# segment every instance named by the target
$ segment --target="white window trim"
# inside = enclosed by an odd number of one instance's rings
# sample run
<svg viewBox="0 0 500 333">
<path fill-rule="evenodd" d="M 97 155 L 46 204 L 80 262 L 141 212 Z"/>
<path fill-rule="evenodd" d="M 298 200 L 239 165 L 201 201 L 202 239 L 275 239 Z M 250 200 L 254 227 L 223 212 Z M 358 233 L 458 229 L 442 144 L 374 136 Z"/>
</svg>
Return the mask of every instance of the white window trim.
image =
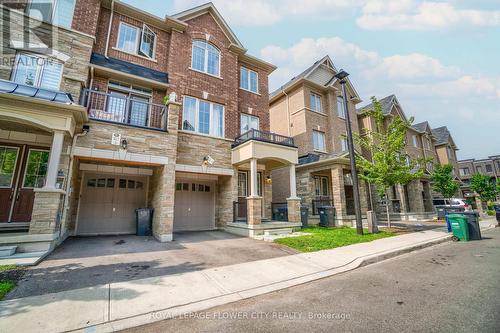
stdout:
<svg viewBox="0 0 500 333">
<path fill-rule="evenodd" d="M 418 136 L 416 135 L 412 135 L 412 139 L 413 147 L 418 148 L 419 148 L 418 141 Z"/>
<path fill-rule="evenodd" d="M 217 78 L 222 79 L 221 74 L 222 53 L 220 49 L 218 47 L 211 43 L 205 40 L 201 39 L 193 39 L 191 45 L 191 60 L 189 69 L 201 73 Z M 211 44 L 214 48 L 218 50 L 219 54 L 218 71 L 219 75 L 216 75 L 208 72 L 208 49 L 205 49 L 204 66 L 204 70 L 200 70 L 193 67 L 193 54 L 194 42 L 197 41 L 201 41 L 207 44 Z"/>
<path fill-rule="evenodd" d="M 340 138 L 341 150 L 341 152 L 347 152 L 349 151 L 349 147 L 348 143 L 347 136 L 342 135 Z M 343 146 L 343 142 L 345 142 L 345 151 L 342 146 Z"/>
<path fill-rule="evenodd" d="M 77 31 L 72 29 L 72 25 L 73 23 L 76 6 L 76 0 L 74 2 L 73 11 L 71 16 L 71 22 L 69 28 L 61 25 L 53 23 L 55 14 L 56 13 L 57 3 L 60 0 L 53 0 L 51 18 L 50 16 L 50 21 L 46 21 L 40 20 L 42 22 L 48 23 L 55 26 L 74 31 Z M 29 1 L 29 3 L 24 11 L 25 14 L 29 17 L 33 19 L 37 20 L 39 19 L 30 16 L 29 13 L 31 9 L 32 1 Z"/>
<path fill-rule="evenodd" d="M 312 133 L 313 139 L 313 150 L 317 152 L 327 153 L 326 152 L 326 136 L 325 132 L 314 130 L 313 131 L 313 135 Z M 314 133 L 317 133 L 322 134 L 324 147 L 323 146 L 324 150 L 322 150 L 319 148 L 314 147 Z"/>
<path fill-rule="evenodd" d="M 147 29 L 154 35 L 153 48 L 153 52 L 152 57 L 150 57 L 144 53 L 139 55 L 143 56 L 149 59 L 156 59 L 156 49 L 157 39 L 158 37 L 156 33 L 148 26 L 144 23 L 143 26 L 141 33 L 138 51 L 138 53 L 143 51 L 140 50 L 142 43 L 142 42 L 144 35 L 145 30 Z"/>
<path fill-rule="evenodd" d="M 16 54 L 16 55 L 14 67 L 11 74 L 11 81 L 14 81 L 14 79 L 17 73 L 18 67 L 19 59 L 21 55 L 25 55 L 29 57 L 34 57 L 39 59 L 43 59 L 44 64 L 43 66 L 37 65 L 36 82 L 34 86 L 32 87 L 40 88 L 40 85 L 43 74 L 43 70 L 45 67 L 45 63 L 50 57 L 42 55 L 32 53 L 24 52 L 20 52 Z M 58 60 L 57 60 L 61 65 L 61 71 L 59 79 L 59 86 L 57 90 L 59 91 L 61 88 L 62 81 L 64 70 L 64 63 Z M 44 89 L 46 88 L 41 88 Z M 49 90 L 51 89 L 46 89 Z"/>
<path fill-rule="evenodd" d="M 309 102 L 309 109 L 314 112 L 321 113 L 319 114 L 324 114 L 323 110 L 322 95 L 315 92 L 311 91 L 310 93 Z M 319 98 L 319 110 L 314 109 L 312 106 L 311 101 L 311 97 L 314 96 L 315 96 Z"/>
<path fill-rule="evenodd" d="M 252 90 L 241 87 L 241 76 L 240 79 L 240 84 L 239 82 L 240 87 L 238 87 L 242 90 L 259 95 L 260 95 L 259 90 L 259 76 L 258 72 L 255 71 L 247 68 L 248 67 L 241 66 L 240 69 L 240 77 L 241 75 L 241 69 L 244 69 L 248 71 L 248 72 L 252 72 L 256 74 L 256 85 L 257 91 L 252 91 Z M 248 87 L 251 87 L 251 79 L 249 74 L 247 75 Z"/>
<path fill-rule="evenodd" d="M 0 188 L 12 188 L 14 180 L 15 180 L 16 176 L 16 171 L 17 165 L 19 161 L 19 156 L 20 148 L 18 147 L 12 146 L 0 145 L 0 148 L 15 149 L 16 149 L 16 159 L 14 165 L 14 172 L 9 186 L 0 186 Z"/>
<path fill-rule="evenodd" d="M 144 24 L 142 29 L 136 26 L 127 23 L 122 21 L 120 21 L 118 33 L 115 47 L 113 49 L 121 52 L 142 58 L 150 61 L 157 62 L 156 57 L 156 49 L 158 36 L 150 27 Z M 135 52 L 131 52 L 120 48 L 119 43 L 120 35 L 122 31 L 122 25 L 126 25 L 137 30 L 138 32 L 136 37 L 135 46 Z M 155 37 L 153 48 L 153 59 L 147 56 L 140 53 L 140 47 L 144 30 L 144 26 L 145 26 L 154 33 Z"/>
<path fill-rule="evenodd" d="M 46 149 L 30 148 L 28 151 L 24 168 L 23 176 L 21 188 L 24 189 L 35 189 L 35 187 L 26 187 L 24 186 L 26 178 L 29 159 L 30 153 L 32 151 L 37 151 L 48 152 L 49 154 L 49 160 L 50 158 L 50 150 Z M 47 172 L 48 174 L 48 169 Z M 45 182 L 44 185 L 45 187 Z"/>
<path fill-rule="evenodd" d="M 206 100 L 201 99 L 188 95 L 183 96 L 183 111 L 182 113 L 183 117 L 181 125 L 181 129 L 186 132 L 190 133 L 194 133 L 200 135 L 217 138 L 225 138 L 225 109 L 224 105 Z M 194 126 L 195 130 L 194 131 L 188 130 L 183 128 L 185 103 L 184 98 L 186 97 L 192 98 L 196 101 L 195 108 L 196 112 L 195 113 L 195 122 Z M 209 103 L 210 107 L 210 113 L 209 132 L 208 134 L 199 132 L 199 105 L 200 101 Z M 213 107 L 215 104 L 222 107 L 222 134 L 223 135 L 219 136 L 212 134 L 212 128 L 211 128 L 213 116 Z"/>
<path fill-rule="evenodd" d="M 316 187 L 316 182 L 315 184 L 314 195 L 318 197 L 330 197 L 330 186 L 329 177 L 327 176 L 314 176 L 315 177 L 313 178 L 319 182 L 319 188 Z M 325 195 L 324 195 L 322 190 L 324 189 L 323 186 L 323 181 L 325 178 L 327 182 L 326 186 L 326 190 L 327 194 Z M 316 194 L 316 190 L 319 189 L 319 194 Z"/>
<path fill-rule="evenodd" d="M 257 119 L 257 123 L 258 127 L 257 130 L 260 130 L 260 118 L 256 116 L 244 113 L 240 113 L 240 134 L 243 134 L 241 126 L 243 116 L 244 117 L 248 117 L 249 119 L 253 118 Z"/>
<path fill-rule="evenodd" d="M 342 96 L 338 96 L 336 97 L 337 107 L 337 116 L 342 119 L 346 119 L 346 115 L 347 111 L 345 110 L 344 99 Z M 339 104 L 339 100 L 342 100 L 342 105 L 343 115 L 340 114 L 340 110 L 338 106 Z"/>
</svg>

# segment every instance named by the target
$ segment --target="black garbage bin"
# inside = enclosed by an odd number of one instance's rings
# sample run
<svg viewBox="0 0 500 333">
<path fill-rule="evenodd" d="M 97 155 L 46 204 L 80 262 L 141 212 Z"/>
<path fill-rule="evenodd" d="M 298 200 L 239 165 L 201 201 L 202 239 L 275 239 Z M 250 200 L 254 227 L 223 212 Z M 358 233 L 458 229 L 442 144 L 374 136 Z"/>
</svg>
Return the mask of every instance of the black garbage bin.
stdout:
<svg viewBox="0 0 500 333">
<path fill-rule="evenodd" d="M 480 240 L 482 239 L 479 222 L 479 213 L 471 211 L 470 211 L 459 213 L 465 215 L 467 218 L 467 222 L 469 233 L 469 239 L 472 240 Z"/>
<path fill-rule="evenodd" d="M 139 236 L 151 236 L 152 234 L 152 220 L 154 209 L 150 208 L 140 208 L 135 210 L 136 214 L 136 235 Z"/>
<path fill-rule="evenodd" d="M 500 227 L 500 205 L 495 205 L 496 217 L 497 222 Z"/>
<path fill-rule="evenodd" d="M 308 227 L 308 222 L 309 208 L 304 206 L 301 206 L 300 209 L 301 219 L 302 227 Z"/>
<path fill-rule="evenodd" d="M 335 208 L 332 206 L 323 206 L 318 208 L 319 213 L 320 217 L 320 221 L 319 226 L 324 227 L 335 227 L 335 213 L 336 215 Z"/>
</svg>

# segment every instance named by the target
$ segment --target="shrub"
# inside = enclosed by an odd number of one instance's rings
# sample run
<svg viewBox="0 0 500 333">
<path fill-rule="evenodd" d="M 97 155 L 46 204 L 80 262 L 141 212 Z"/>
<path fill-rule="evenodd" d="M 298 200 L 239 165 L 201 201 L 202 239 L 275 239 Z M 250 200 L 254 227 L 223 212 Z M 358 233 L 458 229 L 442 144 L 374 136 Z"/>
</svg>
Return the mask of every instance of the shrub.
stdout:
<svg viewBox="0 0 500 333">
<path fill-rule="evenodd" d="M 491 216 L 495 216 L 496 214 L 495 210 L 492 210 L 488 209 L 487 211 L 487 215 Z"/>
</svg>

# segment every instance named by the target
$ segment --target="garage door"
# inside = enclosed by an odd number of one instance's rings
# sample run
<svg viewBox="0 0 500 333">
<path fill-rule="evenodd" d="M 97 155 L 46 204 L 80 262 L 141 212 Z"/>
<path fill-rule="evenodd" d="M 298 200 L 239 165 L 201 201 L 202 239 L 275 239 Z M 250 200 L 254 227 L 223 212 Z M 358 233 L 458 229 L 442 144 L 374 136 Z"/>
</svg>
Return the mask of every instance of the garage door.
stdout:
<svg viewBox="0 0 500 333">
<path fill-rule="evenodd" d="M 87 174 L 84 180 L 80 205 L 77 229 L 77 234 L 82 235 L 113 234 L 130 234 L 135 233 L 135 209 L 141 207 L 145 207 L 146 201 L 146 177 Z"/>
<path fill-rule="evenodd" d="M 174 231 L 184 231 L 211 230 L 215 229 L 215 189 L 213 183 L 187 182 L 178 182 L 176 186 L 174 214 Z"/>
</svg>

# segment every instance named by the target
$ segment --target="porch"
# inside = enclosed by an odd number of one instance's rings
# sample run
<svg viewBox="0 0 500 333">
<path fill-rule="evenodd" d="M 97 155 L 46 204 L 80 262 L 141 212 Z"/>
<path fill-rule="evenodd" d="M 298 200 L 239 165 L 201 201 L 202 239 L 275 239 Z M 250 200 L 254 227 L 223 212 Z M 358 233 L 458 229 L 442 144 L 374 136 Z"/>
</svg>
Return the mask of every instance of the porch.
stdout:
<svg viewBox="0 0 500 333">
<path fill-rule="evenodd" d="M 292 138 L 268 132 L 252 129 L 236 138 L 232 146 L 232 164 L 237 170 L 237 200 L 233 202 L 233 221 L 226 225 L 226 230 L 235 234 L 253 237 L 269 234 L 292 232 L 294 228 L 301 227 L 300 214 L 300 200 L 297 196 L 296 189 L 295 166 L 298 161 L 298 154 Z M 279 168 L 289 168 L 289 197 L 283 202 L 272 202 L 272 171 Z"/>
</svg>

